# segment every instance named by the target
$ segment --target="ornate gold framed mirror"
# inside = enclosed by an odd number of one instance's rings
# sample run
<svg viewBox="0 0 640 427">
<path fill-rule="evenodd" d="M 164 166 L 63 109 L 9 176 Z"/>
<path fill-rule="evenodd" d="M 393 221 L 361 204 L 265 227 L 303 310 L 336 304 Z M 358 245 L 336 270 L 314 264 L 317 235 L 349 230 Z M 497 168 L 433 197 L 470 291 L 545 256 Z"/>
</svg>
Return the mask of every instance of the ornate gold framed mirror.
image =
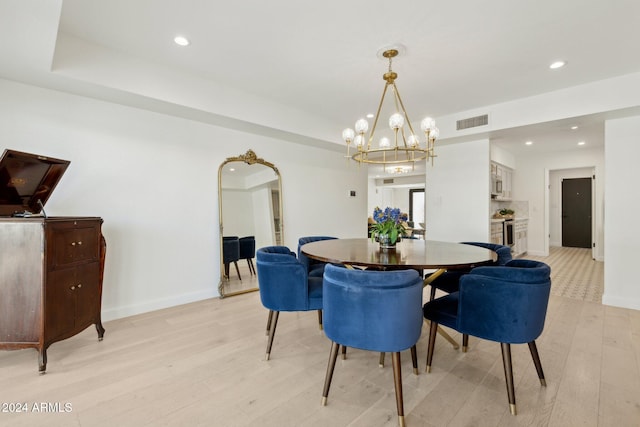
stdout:
<svg viewBox="0 0 640 427">
<path fill-rule="evenodd" d="M 258 290 L 258 283 L 255 266 L 255 251 L 260 247 L 283 244 L 282 199 L 282 186 L 280 173 L 274 164 L 257 157 L 253 150 L 249 150 L 243 155 L 227 158 L 220 166 L 218 172 L 218 180 L 220 248 L 220 272 L 219 292 L 221 298 L 228 296 L 241 294 Z"/>
</svg>

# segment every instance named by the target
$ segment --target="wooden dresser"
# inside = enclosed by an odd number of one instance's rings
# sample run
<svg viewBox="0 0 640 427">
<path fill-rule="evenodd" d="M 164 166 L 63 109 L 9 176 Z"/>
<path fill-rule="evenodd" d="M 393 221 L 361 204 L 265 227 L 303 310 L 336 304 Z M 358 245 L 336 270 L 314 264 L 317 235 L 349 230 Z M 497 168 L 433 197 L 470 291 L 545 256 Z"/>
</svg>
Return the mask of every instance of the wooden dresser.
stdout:
<svg viewBox="0 0 640 427">
<path fill-rule="evenodd" d="M 0 218 L 0 349 L 12 349 L 35 348 L 39 351 L 39 373 L 45 373 L 47 360 L 46 350 L 53 343 L 70 337 L 93 325 L 97 328 L 98 340 L 102 340 L 105 331 L 101 322 L 101 300 L 106 244 L 101 232 L 102 219 L 97 217 L 44 217 L 10 218 Z"/>
</svg>

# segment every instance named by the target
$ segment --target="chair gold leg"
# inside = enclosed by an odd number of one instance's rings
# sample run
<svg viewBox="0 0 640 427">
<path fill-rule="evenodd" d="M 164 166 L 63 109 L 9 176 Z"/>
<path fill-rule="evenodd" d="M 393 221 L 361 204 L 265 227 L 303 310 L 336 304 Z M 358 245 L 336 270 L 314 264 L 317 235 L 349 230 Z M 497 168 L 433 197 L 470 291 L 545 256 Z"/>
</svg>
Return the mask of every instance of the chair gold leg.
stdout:
<svg viewBox="0 0 640 427">
<path fill-rule="evenodd" d="M 379 358 L 379 367 L 382 368 L 384 367 L 385 359 L 385 353 L 383 352 L 381 352 Z"/>
<path fill-rule="evenodd" d="M 435 345 L 435 341 L 438 330 L 438 326 L 436 322 L 431 322 L 429 336 L 427 356 L 426 371 L 427 373 L 431 372 L 431 367 Z"/>
<path fill-rule="evenodd" d="M 417 354 L 417 350 L 416 345 L 415 345 L 411 347 L 411 355 L 412 359 L 413 371 L 415 375 L 419 375 L 418 364 Z"/>
<path fill-rule="evenodd" d="M 462 352 L 466 353 L 468 349 L 469 334 L 463 334 L 462 347 Z"/>
<path fill-rule="evenodd" d="M 535 341 L 531 341 L 533 342 L 528 343 L 529 348 L 541 385 L 546 387 L 546 381 L 543 370 L 541 364 L 537 348 Z"/>
<path fill-rule="evenodd" d="M 268 318 L 266 327 L 266 331 L 265 335 L 268 336 L 270 331 L 272 320 L 273 314 L 273 310 L 269 310 Z"/>
<path fill-rule="evenodd" d="M 318 310 L 318 317 L 319 329 L 322 330 L 323 330 L 323 323 L 322 310 Z"/>
<path fill-rule="evenodd" d="M 342 346 L 341 350 L 342 356 L 342 360 L 346 360 L 347 351 L 347 347 L 346 346 Z"/>
<path fill-rule="evenodd" d="M 514 384 L 513 375 L 511 354 L 510 347 L 510 343 L 501 343 L 502 354 L 504 371 L 506 383 L 511 414 L 516 416 L 516 405 Z"/>
<path fill-rule="evenodd" d="M 321 404 L 322 406 L 326 406 L 330 387 L 333 374 L 340 345 L 336 342 L 332 342 L 330 353 L 325 380 Z"/>
<path fill-rule="evenodd" d="M 272 319 L 270 327 L 268 340 L 266 352 L 266 360 L 268 361 L 270 358 L 270 354 L 272 346 L 276 328 L 279 315 L 279 311 L 273 311 Z"/>
<path fill-rule="evenodd" d="M 400 352 L 393 352 L 392 355 L 392 360 L 394 376 L 394 381 L 396 398 L 398 417 L 399 422 L 401 426 L 404 426 L 404 416 L 403 397 L 402 382 L 401 363 L 401 359 Z"/>
</svg>

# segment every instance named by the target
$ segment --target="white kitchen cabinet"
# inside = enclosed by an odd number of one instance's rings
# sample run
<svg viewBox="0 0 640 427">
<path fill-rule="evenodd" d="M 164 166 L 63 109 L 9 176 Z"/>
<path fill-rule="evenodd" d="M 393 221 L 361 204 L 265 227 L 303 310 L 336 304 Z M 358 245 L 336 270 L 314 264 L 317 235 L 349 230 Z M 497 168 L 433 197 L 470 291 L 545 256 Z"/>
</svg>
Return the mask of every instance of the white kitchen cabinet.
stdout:
<svg viewBox="0 0 640 427">
<path fill-rule="evenodd" d="M 507 167 L 491 161 L 490 166 L 490 170 L 492 182 L 492 186 L 491 193 L 493 198 L 499 200 L 511 200 L 512 196 L 512 192 L 513 170 Z"/>
<path fill-rule="evenodd" d="M 528 219 L 520 219 L 516 218 L 514 225 L 514 246 L 512 250 L 514 257 L 524 255 L 528 250 Z"/>
<path fill-rule="evenodd" d="M 496 221 L 491 223 L 491 243 L 498 244 L 502 245 L 504 240 L 503 223 L 503 221 Z"/>
</svg>

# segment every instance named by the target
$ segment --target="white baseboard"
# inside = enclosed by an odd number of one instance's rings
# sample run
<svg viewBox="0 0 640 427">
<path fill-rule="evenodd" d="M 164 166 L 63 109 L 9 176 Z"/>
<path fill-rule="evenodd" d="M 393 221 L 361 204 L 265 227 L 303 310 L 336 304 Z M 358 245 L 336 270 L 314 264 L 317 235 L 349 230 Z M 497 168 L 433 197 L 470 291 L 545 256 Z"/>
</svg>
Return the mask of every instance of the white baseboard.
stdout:
<svg viewBox="0 0 640 427">
<path fill-rule="evenodd" d="M 102 309 L 102 320 L 103 322 L 122 318 L 144 313 L 203 300 L 219 296 L 217 288 L 208 291 L 204 291 L 187 294 L 180 294 L 165 298 L 149 301 L 139 304 Z"/>
<path fill-rule="evenodd" d="M 602 304 L 606 305 L 629 309 L 640 310 L 640 299 L 634 298 L 627 298 L 612 296 L 607 295 L 605 289 L 605 293 L 602 298 Z"/>
</svg>

